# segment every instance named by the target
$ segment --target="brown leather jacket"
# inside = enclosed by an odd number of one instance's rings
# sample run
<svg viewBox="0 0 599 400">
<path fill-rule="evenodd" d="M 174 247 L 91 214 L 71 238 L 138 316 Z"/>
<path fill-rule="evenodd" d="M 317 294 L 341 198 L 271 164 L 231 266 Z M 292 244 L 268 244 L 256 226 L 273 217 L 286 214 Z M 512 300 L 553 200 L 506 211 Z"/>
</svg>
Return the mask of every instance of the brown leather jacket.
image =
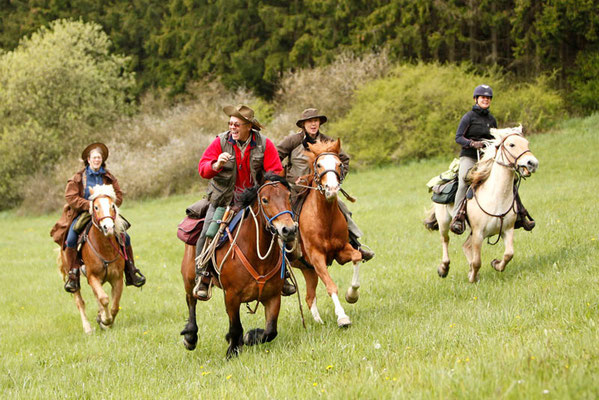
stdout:
<svg viewBox="0 0 599 400">
<path fill-rule="evenodd" d="M 84 198 L 83 176 L 85 168 L 78 172 L 68 180 L 65 191 L 65 195 L 66 203 L 63 208 L 63 212 L 60 218 L 49 233 L 56 243 L 62 246 L 65 240 L 69 228 L 73 221 L 81 212 L 89 210 L 89 201 Z M 117 180 L 107 169 L 103 178 L 105 184 L 112 184 L 116 195 L 116 205 L 119 206 L 122 204 L 122 191 Z"/>
</svg>

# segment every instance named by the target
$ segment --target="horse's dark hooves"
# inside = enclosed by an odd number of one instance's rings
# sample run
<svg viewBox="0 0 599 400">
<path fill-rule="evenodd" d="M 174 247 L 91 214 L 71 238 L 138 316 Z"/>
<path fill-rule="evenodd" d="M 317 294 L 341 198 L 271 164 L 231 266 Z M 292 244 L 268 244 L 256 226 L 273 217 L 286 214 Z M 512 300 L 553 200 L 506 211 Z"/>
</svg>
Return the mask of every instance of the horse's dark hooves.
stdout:
<svg viewBox="0 0 599 400">
<path fill-rule="evenodd" d="M 241 347 L 237 347 L 238 346 L 231 348 L 230 346 L 228 349 L 226 355 L 226 359 L 229 360 L 234 357 L 240 356 L 239 355 L 241 351 Z"/>
<path fill-rule="evenodd" d="M 439 266 L 437 270 L 438 274 L 441 278 L 443 278 L 447 277 L 449 271 L 449 267 L 445 268 Z"/>
<path fill-rule="evenodd" d="M 195 349 L 197 344 L 198 339 L 197 332 L 197 327 L 195 331 L 194 330 L 187 327 L 185 327 L 180 333 L 183 337 L 183 342 L 186 348 L 186 349 L 191 351 Z"/>
<path fill-rule="evenodd" d="M 499 269 L 498 264 L 500 264 L 500 261 L 496 259 L 494 259 L 491 261 L 491 265 L 496 271 L 503 272 L 504 270 L 504 268 L 500 268 Z"/>
<path fill-rule="evenodd" d="M 185 337 L 184 336 L 183 341 L 184 345 L 187 350 L 192 351 L 196 348 L 197 342 L 197 337 L 194 343 L 193 339 L 192 341 L 187 341 L 189 340 Z"/>
</svg>

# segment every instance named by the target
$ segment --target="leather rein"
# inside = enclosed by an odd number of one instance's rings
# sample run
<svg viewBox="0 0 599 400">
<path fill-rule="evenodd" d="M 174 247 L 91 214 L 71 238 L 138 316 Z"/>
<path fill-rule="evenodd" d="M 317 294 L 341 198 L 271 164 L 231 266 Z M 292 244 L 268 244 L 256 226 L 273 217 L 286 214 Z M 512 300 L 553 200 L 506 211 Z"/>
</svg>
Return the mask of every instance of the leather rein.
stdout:
<svg viewBox="0 0 599 400">
<path fill-rule="evenodd" d="M 258 285 L 258 297 L 253 311 L 246 303 L 250 314 L 254 314 L 259 306 L 263 290 L 266 282 L 275 276 L 284 266 L 284 245 L 274 266 L 269 272 L 264 275 L 259 274 L 241 250 L 232 236 L 231 232 L 227 226 L 226 231 L 234 251 L 233 258 L 237 255 L 242 264 Z M 267 229 L 272 236 L 271 244 L 267 253 L 262 258 L 259 253 L 259 232 L 257 236 L 256 246 L 257 254 L 261 259 L 265 259 L 271 252 L 275 236 L 279 236 L 272 222 L 280 216 L 285 214 L 289 214 L 294 218 L 294 213 L 289 210 L 285 210 L 278 213 L 272 217 L 268 217 L 265 213 L 260 195 L 260 191 L 266 186 L 279 184 L 281 182 L 267 182 L 261 186 L 257 191 L 257 197 L 259 208 L 259 212 L 263 217 L 266 222 Z M 254 221 L 258 229 L 258 222 L 254 214 Z M 241 223 L 238 231 L 238 233 L 241 229 Z"/>
<path fill-rule="evenodd" d="M 513 196 L 510 207 L 504 213 L 498 214 L 493 214 L 485 210 L 481 205 L 476 195 L 476 191 L 473 190 L 473 196 L 478 206 L 486 215 L 500 219 L 500 224 L 499 233 L 497 239 L 494 243 L 490 243 L 490 240 L 487 241 L 488 244 L 493 245 L 497 244 L 502 235 L 502 232 L 504 217 L 513 210 L 521 181 L 523 178 L 518 169 L 517 162 L 524 154 L 531 152 L 528 148 L 517 156 L 515 156 L 505 147 L 505 141 L 508 137 L 516 135 L 521 136 L 515 132 L 504 137 L 499 145 L 496 146 L 497 150 L 501 152 L 502 159 L 508 160 L 508 163 L 500 161 L 494 158 L 494 162 L 500 165 L 513 170 L 517 176 L 517 181 L 513 188 Z M 511 157 L 513 161 L 509 162 L 508 154 Z"/>
</svg>

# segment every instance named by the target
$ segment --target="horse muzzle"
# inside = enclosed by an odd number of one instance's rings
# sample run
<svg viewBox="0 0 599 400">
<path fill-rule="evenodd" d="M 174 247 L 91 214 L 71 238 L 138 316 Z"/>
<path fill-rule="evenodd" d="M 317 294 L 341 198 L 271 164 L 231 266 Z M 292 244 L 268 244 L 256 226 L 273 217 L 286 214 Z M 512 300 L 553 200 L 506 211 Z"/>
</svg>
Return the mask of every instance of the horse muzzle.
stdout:
<svg viewBox="0 0 599 400">
<path fill-rule="evenodd" d="M 527 157 L 520 162 L 518 164 L 518 169 L 520 173 L 523 177 L 528 177 L 537 170 L 539 164 L 538 160 L 534 157 L 530 156 L 531 157 Z"/>
<path fill-rule="evenodd" d="M 297 224 L 293 224 L 291 225 L 283 225 L 277 228 L 278 235 L 279 235 L 282 241 L 287 243 L 295 240 L 297 236 L 298 229 Z"/>
<path fill-rule="evenodd" d="M 114 235 L 115 230 L 114 223 L 111 219 L 106 219 L 108 220 L 105 220 L 100 223 L 100 227 L 102 232 L 105 236 L 110 236 Z"/>
</svg>

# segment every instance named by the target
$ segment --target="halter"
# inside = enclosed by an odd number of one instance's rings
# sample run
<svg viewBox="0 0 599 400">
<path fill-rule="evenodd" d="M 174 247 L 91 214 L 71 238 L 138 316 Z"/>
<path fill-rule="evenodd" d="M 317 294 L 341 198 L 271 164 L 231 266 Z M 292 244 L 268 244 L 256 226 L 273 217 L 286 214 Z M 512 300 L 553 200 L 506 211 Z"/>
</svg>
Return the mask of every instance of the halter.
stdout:
<svg viewBox="0 0 599 400">
<path fill-rule="evenodd" d="M 269 232 L 274 235 L 277 235 L 277 232 L 274 226 L 273 221 L 280 216 L 286 214 L 290 214 L 293 220 L 295 216 L 293 212 L 289 210 L 285 210 L 278 213 L 272 217 L 269 218 L 265 213 L 260 195 L 260 191 L 267 186 L 273 186 L 281 182 L 274 181 L 272 182 L 268 182 L 259 187 L 257 191 L 257 195 L 260 213 L 261 213 L 266 221 Z"/>
<path fill-rule="evenodd" d="M 315 183 L 317 184 L 317 188 L 320 192 L 324 194 L 325 190 L 321 183 L 321 180 L 324 175 L 330 172 L 334 173 L 338 178 L 340 185 L 344 179 L 339 172 L 335 169 L 327 169 L 318 174 L 317 173 L 316 165 L 320 157 L 326 155 L 332 155 L 339 159 L 339 155 L 337 153 L 329 152 L 323 152 L 316 157 L 313 163 L 314 179 Z"/>
<path fill-rule="evenodd" d="M 103 220 L 107 218 L 113 219 L 112 220 L 114 224 L 115 222 L 115 217 L 110 214 L 104 216 L 98 219 L 96 216 L 95 210 L 92 210 L 92 222 L 96 228 L 101 229 L 98 224 Z M 113 199 L 109 196 L 105 195 L 102 195 L 97 197 L 92 200 L 92 205 L 95 200 L 105 197 L 106 198 Z"/>
</svg>

